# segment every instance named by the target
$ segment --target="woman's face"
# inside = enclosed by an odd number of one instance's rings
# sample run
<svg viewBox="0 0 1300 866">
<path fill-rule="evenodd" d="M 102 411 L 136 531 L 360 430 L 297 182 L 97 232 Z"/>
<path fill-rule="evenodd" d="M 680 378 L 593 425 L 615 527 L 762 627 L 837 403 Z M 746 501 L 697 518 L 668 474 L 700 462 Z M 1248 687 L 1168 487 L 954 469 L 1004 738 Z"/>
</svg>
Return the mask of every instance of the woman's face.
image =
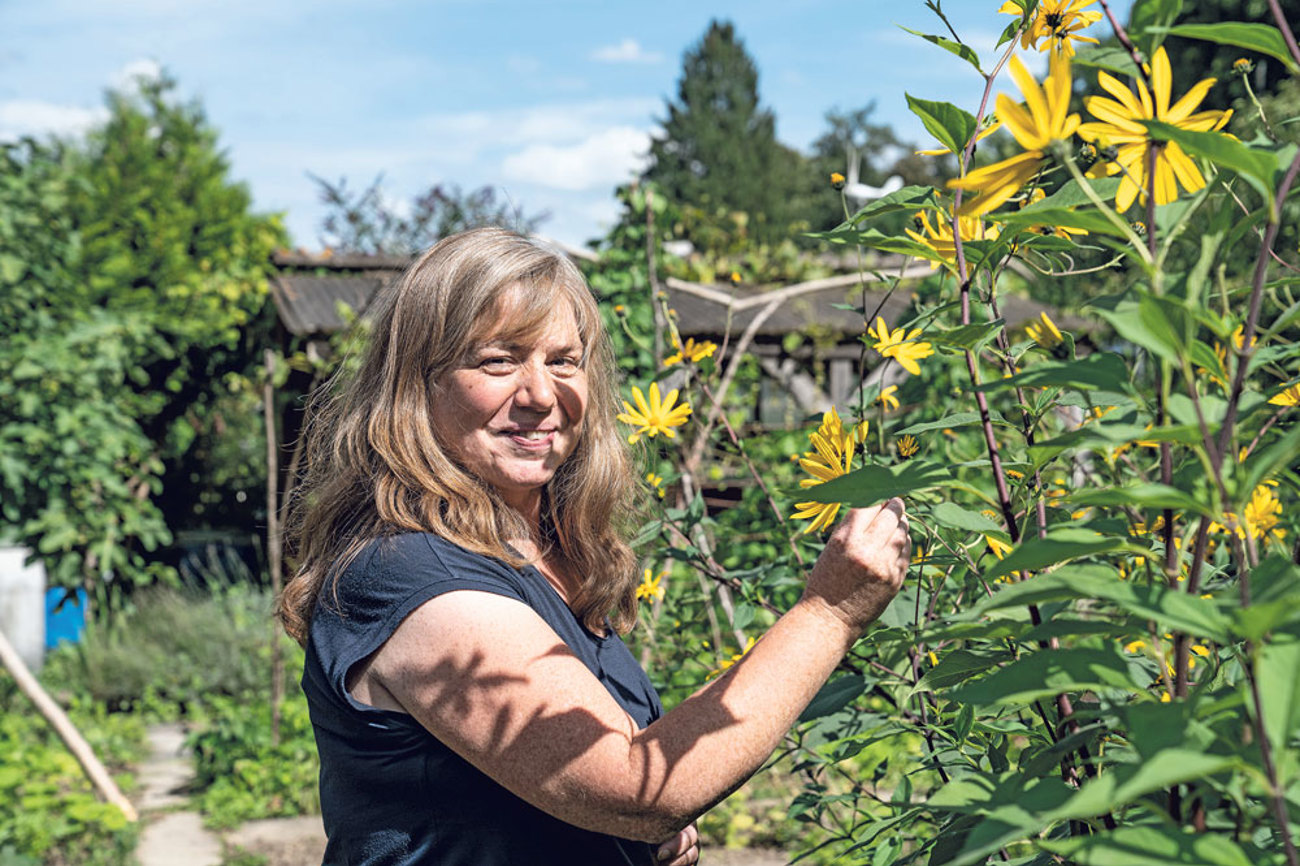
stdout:
<svg viewBox="0 0 1300 866">
<path fill-rule="evenodd" d="M 464 358 L 439 378 L 432 423 L 442 443 L 472 472 L 498 489 L 507 503 L 528 517 L 538 514 L 542 488 L 575 448 L 581 433 L 588 396 L 586 371 L 582 368 L 583 346 L 572 309 L 560 303 L 548 326 L 537 336 L 518 344 L 499 336 L 500 327 L 490 329 L 487 337 L 471 347 Z"/>
</svg>

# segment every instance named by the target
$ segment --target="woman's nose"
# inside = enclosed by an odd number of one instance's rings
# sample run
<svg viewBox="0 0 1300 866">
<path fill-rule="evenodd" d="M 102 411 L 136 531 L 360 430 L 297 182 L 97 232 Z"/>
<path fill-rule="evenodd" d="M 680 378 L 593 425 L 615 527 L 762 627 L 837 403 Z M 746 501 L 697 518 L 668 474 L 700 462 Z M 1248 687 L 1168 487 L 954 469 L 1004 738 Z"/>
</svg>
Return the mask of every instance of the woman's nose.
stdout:
<svg viewBox="0 0 1300 866">
<path fill-rule="evenodd" d="M 515 399 L 516 404 L 526 407 L 545 411 L 550 409 L 556 401 L 554 386 L 548 371 L 544 365 L 528 364 L 521 367 Z"/>
</svg>

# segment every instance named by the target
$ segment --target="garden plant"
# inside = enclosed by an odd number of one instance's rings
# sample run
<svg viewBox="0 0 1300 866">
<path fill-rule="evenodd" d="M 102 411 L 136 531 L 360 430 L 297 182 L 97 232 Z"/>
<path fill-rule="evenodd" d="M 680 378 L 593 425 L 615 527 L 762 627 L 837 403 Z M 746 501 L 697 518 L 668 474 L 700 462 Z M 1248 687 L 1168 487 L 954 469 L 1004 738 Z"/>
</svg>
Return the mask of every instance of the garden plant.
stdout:
<svg viewBox="0 0 1300 866">
<path fill-rule="evenodd" d="M 749 374 L 736 346 L 684 338 L 657 280 L 654 219 L 665 210 L 650 187 L 631 191 L 627 200 L 646 220 L 626 223 L 650 249 L 638 278 L 595 272 L 592 283 L 611 297 L 629 381 L 622 421 L 647 462 L 643 656 L 671 702 L 736 660 L 798 591 L 801 574 L 844 507 L 904 496 L 913 519 L 915 562 L 906 589 L 809 708 L 779 760 L 803 781 L 789 814 L 807 825 L 802 854 L 814 860 L 873 863 L 1300 864 L 1294 842 L 1300 805 L 1300 546 L 1296 543 L 1300 404 L 1296 118 L 1277 93 L 1256 93 L 1257 67 L 1267 63 L 1291 89 L 1300 73 L 1300 51 L 1277 0 L 1265 20 L 1178 24 L 1179 2 L 1137 2 L 1125 29 L 1105 0 L 1011 0 L 988 16 L 1010 15 L 994 56 L 982 57 L 952 29 L 936 1 L 937 34 L 916 35 L 970 63 L 985 81 L 963 105 L 908 95 L 909 105 L 961 169 L 944 187 L 909 186 L 860 208 L 820 239 L 874 263 L 882 253 L 932 263 L 934 277 L 917 283 L 863 270 L 863 383 L 850 404 L 827 411 L 807 436 L 749 433 L 734 392 Z M 1165 42 L 1178 37 L 1241 53 L 1225 80 L 1176 78 Z M 1000 307 L 1009 292 L 1029 289 L 1070 305 L 1073 330 L 1044 313 L 1026 329 L 1009 328 Z M 865 287 L 869 278 L 913 297 L 905 318 L 886 323 Z M 710 510 L 701 490 L 726 476 L 747 475 L 741 508 Z M 1213 89 L 1231 88 L 1237 111 L 1202 106 Z M 901 385 L 866 370 L 882 364 L 903 368 Z M 1004 67 L 1016 89 L 998 91 Z M 977 140 L 994 160 L 976 163 Z"/>
</svg>

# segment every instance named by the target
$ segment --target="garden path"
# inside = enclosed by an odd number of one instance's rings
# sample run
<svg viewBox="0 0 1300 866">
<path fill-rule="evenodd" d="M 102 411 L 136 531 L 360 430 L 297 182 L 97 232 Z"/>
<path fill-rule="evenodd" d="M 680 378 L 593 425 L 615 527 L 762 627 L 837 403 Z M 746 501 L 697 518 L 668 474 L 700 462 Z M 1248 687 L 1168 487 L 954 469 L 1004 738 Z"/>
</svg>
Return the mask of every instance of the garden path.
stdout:
<svg viewBox="0 0 1300 866">
<path fill-rule="evenodd" d="M 170 723 L 150 727 L 147 736 L 150 753 L 137 772 L 139 787 L 135 801 L 145 826 L 135 853 L 140 866 L 218 866 L 222 861 L 222 844 L 217 836 L 203 827 L 200 816 L 195 812 L 183 810 L 188 801 L 185 791 L 193 779 L 192 767 L 184 742 L 184 731 L 180 724 Z"/>
</svg>

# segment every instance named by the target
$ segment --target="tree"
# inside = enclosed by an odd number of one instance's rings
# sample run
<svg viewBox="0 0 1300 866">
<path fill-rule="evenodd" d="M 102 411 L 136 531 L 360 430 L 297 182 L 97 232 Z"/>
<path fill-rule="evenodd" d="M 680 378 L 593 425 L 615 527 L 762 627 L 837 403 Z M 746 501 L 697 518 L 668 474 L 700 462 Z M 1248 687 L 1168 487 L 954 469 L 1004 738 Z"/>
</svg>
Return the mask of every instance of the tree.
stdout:
<svg viewBox="0 0 1300 866">
<path fill-rule="evenodd" d="M 801 156 L 776 140 L 774 114 L 759 105 L 757 69 L 729 22 L 713 21 L 698 44 L 685 52 L 676 100 L 668 102 L 662 130 L 651 142 L 650 163 L 642 178 L 653 183 L 679 207 L 696 209 L 704 214 L 701 222 L 733 220 L 732 214 L 743 214 L 749 236 L 756 241 L 775 241 L 789 235 L 791 221 L 803 213 L 794 199 L 806 188 Z"/>
<path fill-rule="evenodd" d="M 511 201 L 498 201 L 496 190 L 488 185 L 466 193 L 456 184 L 436 184 L 414 198 L 409 208 L 396 206 L 385 197 L 381 185 L 382 175 L 363 191 L 356 192 L 348 187 L 346 178 L 334 183 L 312 175 L 327 210 L 321 224 L 324 244 L 340 252 L 370 254 L 414 254 L 430 246 L 441 238 L 460 231 L 482 226 L 503 226 L 525 234 L 533 232 L 548 218 L 548 214 L 528 216 Z"/>
<path fill-rule="evenodd" d="M 81 141 L 24 143 L 3 149 L 0 236 L 4 264 L 0 268 L 0 365 L 13 372 L 0 387 L 0 477 L 4 494 L 4 515 L 22 542 L 38 550 L 57 585 L 91 587 L 100 579 L 146 580 L 167 572 L 142 554 L 170 540 L 172 528 L 196 515 L 195 477 L 206 476 L 191 461 L 194 442 L 220 424 L 230 380 L 253 371 L 256 348 L 266 340 L 267 280 L 270 252 L 285 239 L 278 218 L 252 215 L 248 189 L 229 179 L 229 165 L 200 106 L 174 99 L 175 82 L 165 77 L 108 96 L 110 117 Z M 260 443 L 250 443 L 247 460 L 261 461 Z"/>
</svg>

